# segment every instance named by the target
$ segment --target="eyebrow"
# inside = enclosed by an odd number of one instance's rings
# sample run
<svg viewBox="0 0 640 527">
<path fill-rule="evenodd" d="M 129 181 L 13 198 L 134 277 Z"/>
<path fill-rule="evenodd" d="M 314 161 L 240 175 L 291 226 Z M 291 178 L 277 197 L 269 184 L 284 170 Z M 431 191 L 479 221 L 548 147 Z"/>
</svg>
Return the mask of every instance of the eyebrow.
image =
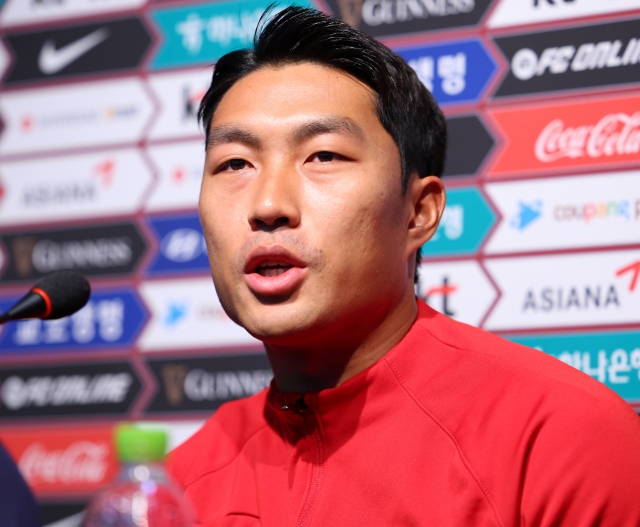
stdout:
<svg viewBox="0 0 640 527">
<path fill-rule="evenodd" d="M 240 143 L 256 149 L 260 149 L 262 144 L 258 136 L 248 131 L 238 127 L 232 126 L 219 126 L 210 130 L 206 142 L 206 149 L 220 144 L 229 143 Z"/>
<path fill-rule="evenodd" d="M 319 135 L 334 133 L 342 133 L 353 136 L 359 139 L 364 139 L 364 133 L 362 128 L 351 119 L 347 117 L 335 116 L 327 116 L 304 124 L 297 128 L 293 133 L 293 138 L 296 143 L 300 143 Z"/>
<path fill-rule="evenodd" d="M 353 136 L 359 139 L 364 139 L 364 133 L 361 127 L 351 119 L 347 117 L 337 116 L 327 116 L 305 123 L 298 127 L 293 132 L 293 142 L 300 143 L 319 135 L 335 133 L 341 133 Z M 240 143 L 256 149 L 262 149 L 262 142 L 258 136 L 247 130 L 236 126 L 223 125 L 211 129 L 206 141 L 206 149 L 218 145 L 226 143 Z"/>
</svg>

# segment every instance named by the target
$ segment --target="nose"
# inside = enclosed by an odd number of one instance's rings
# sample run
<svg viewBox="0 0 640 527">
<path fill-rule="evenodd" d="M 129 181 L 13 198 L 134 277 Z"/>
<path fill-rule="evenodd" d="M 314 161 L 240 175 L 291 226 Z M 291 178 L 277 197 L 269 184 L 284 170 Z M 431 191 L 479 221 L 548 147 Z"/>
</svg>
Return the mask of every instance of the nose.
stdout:
<svg viewBox="0 0 640 527">
<path fill-rule="evenodd" d="M 282 163 L 275 163 L 271 166 L 264 166 L 254 183 L 252 204 L 248 220 L 253 230 L 272 231 L 282 227 L 294 228 L 298 226 L 301 218 L 300 209 L 300 193 L 299 176 L 294 167 L 289 167 Z"/>
</svg>

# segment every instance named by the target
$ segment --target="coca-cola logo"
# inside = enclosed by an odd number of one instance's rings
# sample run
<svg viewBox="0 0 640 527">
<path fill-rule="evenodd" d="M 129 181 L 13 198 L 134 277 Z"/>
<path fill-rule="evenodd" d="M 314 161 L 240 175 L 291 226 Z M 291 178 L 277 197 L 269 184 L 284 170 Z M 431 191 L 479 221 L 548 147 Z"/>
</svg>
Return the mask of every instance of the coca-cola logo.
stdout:
<svg viewBox="0 0 640 527">
<path fill-rule="evenodd" d="M 72 443 L 64 449 L 49 450 L 40 442 L 32 443 L 21 456 L 18 462 L 19 469 L 26 480 L 31 486 L 45 485 L 67 485 L 88 484 L 95 485 L 103 482 L 109 468 L 109 458 L 110 448 L 106 442 L 97 442 L 81 440 Z"/>
<path fill-rule="evenodd" d="M 489 178 L 520 174 L 542 175 L 550 171 L 565 170 L 605 169 L 636 165 L 640 162 L 640 96 L 614 96 L 578 99 L 567 101 L 532 103 L 491 108 L 487 111 L 504 141 L 503 145 L 488 170 Z"/>
<path fill-rule="evenodd" d="M 566 157 L 573 159 L 586 156 L 593 158 L 605 156 L 637 154 L 640 150 L 640 110 L 631 115 L 622 112 L 609 114 L 604 117 L 595 125 L 586 125 L 574 127 L 566 127 L 563 119 L 556 119 L 550 122 L 541 132 L 535 144 L 535 155 L 538 160 L 545 163 L 550 163 Z"/>
</svg>

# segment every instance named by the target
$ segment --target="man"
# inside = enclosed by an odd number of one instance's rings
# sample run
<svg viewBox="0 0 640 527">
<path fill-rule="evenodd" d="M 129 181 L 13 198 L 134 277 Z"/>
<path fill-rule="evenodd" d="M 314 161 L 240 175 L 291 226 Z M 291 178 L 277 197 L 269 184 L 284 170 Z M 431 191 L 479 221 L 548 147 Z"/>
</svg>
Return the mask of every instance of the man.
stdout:
<svg viewBox="0 0 640 527">
<path fill-rule="evenodd" d="M 169 468 L 195 506 L 199 525 L 218 526 L 613 526 L 640 526 L 640 420 L 625 402 L 591 378 L 538 351 L 518 346 L 440 315 L 415 298 L 414 279 L 421 246 L 434 235 L 445 204 L 442 174 L 446 139 L 443 115 L 411 69 L 390 50 L 345 24 L 313 10 L 292 7 L 275 15 L 257 35 L 254 49 L 230 53 L 219 61 L 199 113 L 208 134 L 200 207 L 215 288 L 227 315 L 263 342 L 275 376 L 271 388 L 255 396 L 222 406 L 197 434 L 172 454 Z"/>
</svg>

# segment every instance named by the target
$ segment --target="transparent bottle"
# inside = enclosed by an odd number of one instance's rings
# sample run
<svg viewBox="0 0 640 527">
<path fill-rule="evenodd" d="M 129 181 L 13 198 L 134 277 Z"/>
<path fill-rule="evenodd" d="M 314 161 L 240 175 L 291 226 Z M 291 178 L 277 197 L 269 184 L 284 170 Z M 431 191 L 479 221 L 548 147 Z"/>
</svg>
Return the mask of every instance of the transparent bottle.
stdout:
<svg viewBox="0 0 640 527">
<path fill-rule="evenodd" d="M 191 508 L 167 474 L 162 464 L 166 452 L 167 438 L 165 431 L 142 428 L 127 424 L 117 426 L 115 432 L 116 449 L 122 468 L 114 483 L 96 496 L 87 509 L 83 523 L 83 527 L 192 527 Z"/>
</svg>

